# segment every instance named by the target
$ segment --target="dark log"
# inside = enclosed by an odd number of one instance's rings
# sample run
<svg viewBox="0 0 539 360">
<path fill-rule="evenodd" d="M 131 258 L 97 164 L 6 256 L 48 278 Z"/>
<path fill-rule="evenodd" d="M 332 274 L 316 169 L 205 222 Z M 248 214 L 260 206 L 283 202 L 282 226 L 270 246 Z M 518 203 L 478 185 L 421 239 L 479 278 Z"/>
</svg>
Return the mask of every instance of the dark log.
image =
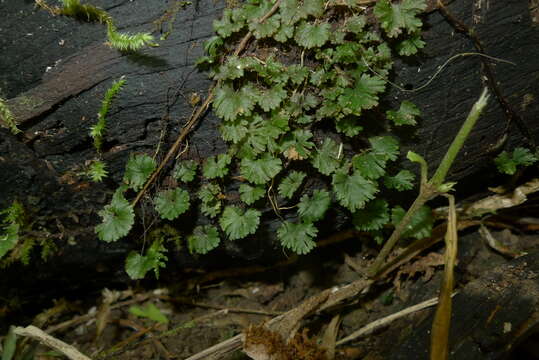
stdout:
<svg viewBox="0 0 539 360">
<path fill-rule="evenodd" d="M 531 250 L 526 256 L 507 262 L 491 252 L 489 262 L 484 258 L 476 259 L 474 267 L 482 272 L 474 274 L 477 278 L 465 285 L 453 299 L 451 322 L 449 337 L 449 359 L 469 360 L 484 359 L 538 359 L 537 342 L 539 319 L 539 252 L 535 241 L 535 250 Z M 400 360 L 418 360 L 429 359 L 430 337 L 434 314 L 434 308 L 412 319 L 405 320 L 393 330 L 389 330 L 381 339 L 377 352 L 385 359 Z M 464 261 L 458 266 L 457 275 L 470 265 L 465 265 L 467 256 L 476 256 L 469 253 L 471 248 L 476 255 L 483 241 L 476 232 L 459 241 L 465 244 L 465 249 L 461 250 Z M 411 303 L 415 303 L 418 298 L 432 296 L 438 286 L 437 280 L 430 285 L 416 284 L 417 290 Z"/>
<path fill-rule="evenodd" d="M 85 24 L 66 17 L 52 17 L 47 12 L 35 8 L 32 1 L 8 0 L 0 3 L 0 13 L 4 15 L 0 30 L 1 58 L 0 86 L 24 131 L 23 135 L 15 136 L 4 130 L 0 130 L 0 208 L 8 207 L 15 198 L 21 200 L 41 227 L 57 237 L 58 252 L 45 265 L 36 259 L 27 267 L 16 265 L 4 270 L 0 282 L 0 292 L 24 297 L 33 286 L 45 293 L 56 293 L 60 287 L 69 293 L 101 286 L 114 274 L 114 281 L 125 282 L 123 263 L 127 250 L 139 248 L 140 230 L 124 241 L 108 244 L 97 241 L 93 228 L 98 221 L 97 212 L 109 201 L 111 193 L 121 180 L 126 159 L 131 152 L 151 152 L 162 139 L 164 148 L 172 143 L 192 110 L 188 99 L 193 92 L 205 97 L 210 84 L 205 74 L 195 70 L 194 63 L 202 53 L 201 42 L 212 35 L 212 21 L 221 15 L 224 4 L 210 0 L 198 0 L 178 13 L 171 35 L 156 48 L 148 48 L 136 54 L 124 54 L 111 49 L 105 43 L 105 28 L 98 24 Z M 513 0 L 502 2 L 493 2 L 478 9 L 478 2 L 460 1 L 448 6 L 455 16 L 474 28 L 489 55 L 515 62 L 517 66 L 493 61 L 495 80 L 505 100 L 523 121 L 517 124 L 515 120 L 507 127 L 508 117 L 496 99 L 492 98 L 489 107 L 472 134 L 451 173 L 451 179 L 469 185 L 477 182 L 478 174 L 485 180 L 491 179 L 493 146 L 507 135 L 509 147 L 529 143 L 539 134 L 538 77 L 539 32 L 530 14 L 526 0 Z M 410 99 L 422 109 L 420 129 L 405 140 L 405 146 L 425 156 L 432 167 L 438 163 L 482 88 L 481 58 L 470 56 L 453 61 L 426 89 L 406 94 L 393 87 L 383 101 L 386 106 L 396 108 L 402 99 Z M 425 83 L 450 56 L 464 52 L 475 52 L 473 42 L 466 36 L 457 32 L 437 10 L 425 15 L 427 47 L 415 58 L 397 62 L 393 82 L 415 88 Z M 89 132 L 104 93 L 112 81 L 124 75 L 129 83 L 120 94 L 111 112 L 104 152 L 111 177 L 103 184 L 93 184 L 76 175 L 86 161 L 95 156 Z M 166 10 L 166 4 L 158 1 L 97 1 L 93 4 L 107 9 L 117 21 L 122 31 L 154 30 L 154 23 Z M 262 235 L 248 245 L 227 244 L 221 253 L 196 260 L 182 250 L 175 263 L 181 268 L 216 260 L 225 261 L 224 253 L 246 259 L 259 259 L 269 254 L 272 259 L 282 252 Z M 192 157 L 203 158 L 223 151 L 225 146 L 217 131 L 218 120 L 210 111 L 189 138 Z M 272 233 L 278 221 L 268 217 L 264 233 Z M 77 282 L 79 275 L 93 273 L 87 284 Z"/>
</svg>

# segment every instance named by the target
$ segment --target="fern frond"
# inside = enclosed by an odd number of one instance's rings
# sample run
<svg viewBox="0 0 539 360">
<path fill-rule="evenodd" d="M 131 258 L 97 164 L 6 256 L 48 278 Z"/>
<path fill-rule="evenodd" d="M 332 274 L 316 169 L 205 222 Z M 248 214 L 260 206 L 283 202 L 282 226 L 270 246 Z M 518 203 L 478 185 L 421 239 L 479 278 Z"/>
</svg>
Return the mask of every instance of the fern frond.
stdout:
<svg viewBox="0 0 539 360">
<path fill-rule="evenodd" d="M 17 126 L 15 119 L 11 111 L 7 105 L 5 100 L 1 98 L 0 99 L 0 120 L 4 122 L 4 126 L 9 129 L 14 134 L 20 133 L 21 131 Z"/>
<path fill-rule="evenodd" d="M 126 33 L 122 33 L 118 32 L 115 26 L 111 22 L 107 23 L 108 27 L 107 33 L 110 46 L 120 51 L 136 51 L 147 45 L 155 46 L 153 42 L 154 38 L 150 33 L 145 32 L 132 34 Z"/>
</svg>

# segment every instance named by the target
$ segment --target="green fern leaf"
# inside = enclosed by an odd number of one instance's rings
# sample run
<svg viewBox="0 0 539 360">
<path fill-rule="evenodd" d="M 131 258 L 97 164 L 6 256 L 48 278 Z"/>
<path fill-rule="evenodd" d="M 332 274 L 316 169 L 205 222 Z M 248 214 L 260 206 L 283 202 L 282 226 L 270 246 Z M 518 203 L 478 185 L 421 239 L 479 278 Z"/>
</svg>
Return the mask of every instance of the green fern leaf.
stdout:
<svg viewBox="0 0 539 360">
<path fill-rule="evenodd" d="M 265 191 L 264 187 L 260 186 L 251 186 L 247 184 L 241 184 L 239 188 L 240 198 L 242 201 L 249 205 L 253 204 L 256 201 L 264 196 L 265 192 Z"/>
<path fill-rule="evenodd" d="M 298 205 L 298 213 L 302 221 L 306 223 L 311 223 L 322 219 L 330 205 L 331 201 L 330 195 L 328 191 L 324 190 L 314 190 L 312 196 L 304 195 L 301 199 Z"/>
<path fill-rule="evenodd" d="M 316 47 L 322 47 L 329 39 L 331 31 L 331 26 L 327 23 L 319 24 L 317 25 L 304 22 L 298 26 L 296 31 L 295 38 L 296 42 L 301 46 L 310 49 Z"/>
<path fill-rule="evenodd" d="M 267 19 L 263 22 L 255 21 L 249 23 L 249 28 L 252 32 L 256 39 L 260 39 L 265 38 L 271 36 L 275 34 L 279 28 L 280 24 L 280 15 L 274 15 Z"/>
<path fill-rule="evenodd" d="M 426 9 L 427 5 L 425 0 L 404 0 L 399 3 L 393 3 L 389 0 L 378 0 L 374 8 L 374 14 L 379 20 L 383 28 L 389 37 L 397 37 L 405 29 L 409 34 L 416 33 L 422 25 L 421 21 L 417 16 Z"/>
<path fill-rule="evenodd" d="M 538 157 L 533 154 L 530 150 L 522 147 L 516 147 L 511 154 L 504 151 L 498 155 L 495 159 L 495 163 L 499 172 L 504 173 L 509 175 L 513 175 L 516 171 L 519 166 L 529 166 L 538 161 Z"/>
<path fill-rule="evenodd" d="M 393 121 L 394 124 L 398 126 L 405 125 L 417 125 L 416 117 L 420 115 L 420 111 L 418 107 L 414 104 L 406 100 L 402 102 L 398 111 L 390 110 L 386 112 L 386 115 L 389 120 Z"/>
<path fill-rule="evenodd" d="M 168 258 L 165 254 L 168 250 L 162 245 L 161 241 L 154 241 L 147 251 L 145 255 L 142 255 L 134 251 L 130 252 L 126 260 L 125 269 L 131 279 L 135 280 L 144 278 L 148 271 L 153 270 L 157 279 L 159 278 L 159 269 L 166 267 L 166 262 Z"/>
<path fill-rule="evenodd" d="M 311 142 L 312 134 L 309 130 L 298 129 L 288 134 L 282 139 L 281 148 L 285 157 L 291 160 L 301 160 L 309 158 L 311 153 L 311 149 L 314 147 L 314 143 Z"/>
<path fill-rule="evenodd" d="M 226 154 L 220 154 L 216 156 L 211 156 L 206 159 L 203 166 L 203 176 L 209 179 L 222 178 L 227 174 L 229 170 L 228 166 L 231 162 L 231 156 L 225 153 Z"/>
<path fill-rule="evenodd" d="M 345 31 L 350 32 L 356 34 L 361 34 L 363 31 L 367 23 L 367 18 L 363 15 L 355 15 L 347 19 L 345 26 Z"/>
<path fill-rule="evenodd" d="M 394 176 L 386 176 L 384 179 L 384 184 L 387 188 L 391 189 L 395 189 L 399 191 L 410 190 L 414 187 L 413 181 L 415 177 L 413 173 L 407 170 L 401 170 Z"/>
<path fill-rule="evenodd" d="M 227 58 L 225 63 L 220 66 L 214 78 L 217 80 L 233 80 L 244 76 L 244 67 L 241 63 L 240 59 L 236 56 L 231 56 Z"/>
<path fill-rule="evenodd" d="M 367 204 L 364 209 L 360 209 L 353 214 L 353 218 L 352 222 L 356 228 L 361 231 L 373 231 L 382 229 L 384 226 L 390 222 L 390 218 L 389 209 L 388 203 L 384 200 L 380 199 L 375 199 Z"/>
<path fill-rule="evenodd" d="M 301 7 L 297 0 L 282 0 L 280 4 L 280 8 L 281 20 L 282 24 L 284 24 L 292 28 L 295 23 L 303 18 L 308 17 L 306 13 L 300 11 Z"/>
<path fill-rule="evenodd" d="M 347 137 L 352 137 L 356 136 L 363 130 L 363 126 L 359 125 L 357 125 L 358 118 L 350 116 L 344 118 L 336 120 L 335 124 L 337 132 L 344 133 Z"/>
<path fill-rule="evenodd" d="M 298 64 L 296 64 L 288 66 L 287 70 L 286 70 L 289 76 L 290 81 L 295 85 L 299 85 L 304 82 L 305 79 L 308 78 L 309 74 L 309 68 Z"/>
<path fill-rule="evenodd" d="M 248 121 L 244 118 L 238 117 L 231 121 L 225 122 L 220 125 L 220 130 L 223 140 L 231 142 L 235 144 L 239 142 L 245 137 L 248 132 L 248 127 L 247 129 Z"/>
<path fill-rule="evenodd" d="M 219 36 L 213 36 L 204 42 L 203 46 L 205 53 L 207 53 L 211 58 L 215 58 L 218 56 L 218 52 L 219 50 L 224 44 L 223 38 Z"/>
<path fill-rule="evenodd" d="M 203 185 L 200 189 L 197 194 L 198 198 L 202 201 L 201 208 L 201 212 L 205 215 L 213 218 L 219 214 L 221 209 L 221 200 L 218 198 L 221 194 L 221 190 L 219 186 L 212 183 L 208 183 Z"/>
<path fill-rule="evenodd" d="M 353 212 L 364 207 L 365 203 L 370 200 L 374 199 L 374 196 L 378 191 L 377 187 L 375 183 L 362 177 L 358 172 L 355 172 L 350 176 L 347 171 L 341 169 L 335 172 L 332 179 L 333 189 L 336 197 L 340 204 Z"/>
<path fill-rule="evenodd" d="M 219 221 L 219 223 L 222 229 L 232 241 L 243 238 L 250 234 L 254 234 L 258 227 L 261 214 L 259 210 L 249 209 L 244 212 L 243 210 L 235 206 L 227 206 L 223 212 Z"/>
<path fill-rule="evenodd" d="M 431 209 L 427 206 L 423 206 L 413 215 L 411 221 L 407 226 L 403 234 L 402 233 L 402 238 L 414 238 L 418 240 L 423 238 L 430 237 L 432 232 L 432 228 L 434 223 L 434 218 Z M 394 226 L 397 226 L 404 216 L 406 212 L 402 207 L 398 206 L 392 209 L 392 213 L 391 220 Z"/>
<path fill-rule="evenodd" d="M 216 115 L 227 121 L 233 120 L 239 115 L 249 116 L 255 105 L 258 92 L 251 86 L 245 86 L 236 92 L 230 85 L 225 85 L 218 87 L 215 91 L 215 99 L 213 104 Z"/>
<path fill-rule="evenodd" d="M 287 91 L 283 87 L 283 85 L 278 85 L 276 86 L 264 91 L 262 91 L 259 97 L 258 102 L 260 106 L 264 111 L 268 112 L 278 107 L 281 103 L 287 96 Z"/>
<path fill-rule="evenodd" d="M 365 74 L 363 74 L 356 80 L 354 88 L 348 88 L 344 89 L 343 93 L 338 100 L 339 104 L 342 108 L 344 113 L 347 114 L 360 115 L 362 110 L 371 108 L 378 105 L 378 93 L 384 92 L 385 86 L 385 81 L 377 76 L 372 76 Z"/>
<path fill-rule="evenodd" d="M 223 13 L 223 17 L 219 20 L 213 20 L 213 27 L 214 31 L 218 33 L 222 38 L 226 38 L 230 36 L 234 33 L 240 31 L 244 27 L 244 23 L 240 22 L 233 22 L 232 17 L 232 9 L 225 9 Z"/>
<path fill-rule="evenodd" d="M 96 226 L 95 231 L 101 241 L 110 242 L 116 241 L 126 235 L 127 235 L 134 223 L 134 213 L 133 208 L 124 197 L 121 189 L 115 192 L 110 205 L 105 206 L 105 208 L 98 213 L 102 218 L 102 223 Z"/>
<path fill-rule="evenodd" d="M 372 148 L 372 152 L 376 155 L 381 157 L 385 161 L 395 161 L 399 154 L 399 143 L 397 139 L 391 136 L 380 136 L 368 138 Z"/>
<path fill-rule="evenodd" d="M 286 221 L 284 221 L 277 231 L 277 235 L 283 247 L 290 249 L 297 254 L 302 255 L 309 253 L 317 244 L 312 240 L 317 236 L 318 231 L 312 223 L 302 223 L 296 224 Z"/>
<path fill-rule="evenodd" d="M 198 164 L 193 160 L 184 160 L 177 162 L 173 170 L 172 175 L 176 180 L 186 183 L 193 181 L 195 177 Z"/>
<path fill-rule="evenodd" d="M 139 155 L 130 156 L 130 157 L 127 163 L 125 172 L 123 180 L 131 188 L 136 191 L 140 190 L 143 186 L 150 175 L 152 174 L 156 167 L 156 163 L 154 159 L 144 154 Z"/>
<path fill-rule="evenodd" d="M 294 33 L 294 27 L 289 25 L 285 25 L 282 20 L 281 22 L 281 26 L 280 27 L 273 37 L 275 40 L 283 43 L 286 42 L 293 37 Z"/>
<path fill-rule="evenodd" d="M 301 185 L 303 181 L 306 176 L 306 173 L 299 171 L 291 171 L 282 181 L 278 188 L 279 196 L 290 199 Z"/>
<path fill-rule="evenodd" d="M 340 166 L 341 162 L 340 146 L 336 142 L 330 138 L 326 138 L 321 148 L 317 150 L 313 156 L 312 161 L 312 165 L 321 173 L 325 175 L 330 175 Z"/>
<path fill-rule="evenodd" d="M 188 236 L 187 240 L 190 253 L 201 254 L 205 254 L 217 247 L 220 243 L 220 239 L 218 231 L 214 226 L 208 225 L 194 227 L 195 228 L 192 235 Z"/>
<path fill-rule="evenodd" d="M 279 173 L 282 167 L 282 163 L 280 159 L 273 157 L 269 154 L 265 153 L 267 154 L 263 154 L 261 158 L 255 160 L 248 158 L 243 158 L 240 164 L 240 171 L 242 176 L 247 180 L 255 184 L 264 184 Z"/>
<path fill-rule="evenodd" d="M 398 54 L 402 56 L 406 56 L 415 55 L 418 51 L 418 50 L 423 48 L 426 44 L 421 38 L 420 34 L 416 34 L 407 39 L 403 40 L 402 42 L 397 45 Z"/>
<path fill-rule="evenodd" d="M 302 6 L 299 7 L 300 16 L 303 17 L 311 16 L 315 17 L 319 17 L 323 15 L 324 14 L 325 6 L 325 2 L 322 0 L 304 0 Z"/>
<path fill-rule="evenodd" d="M 379 178 L 385 174 L 386 161 L 384 157 L 371 151 L 369 151 L 353 157 L 352 162 L 354 167 L 359 173 L 359 174 L 367 179 L 375 180 Z"/>
<path fill-rule="evenodd" d="M 162 219 L 173 220 L 186 211 L 189 207 L 189 195 L 187 191 L 179 188 L 171 189 L 159 192 L 155 200 L 155 207 L 157 211 Z"/>
</svg>

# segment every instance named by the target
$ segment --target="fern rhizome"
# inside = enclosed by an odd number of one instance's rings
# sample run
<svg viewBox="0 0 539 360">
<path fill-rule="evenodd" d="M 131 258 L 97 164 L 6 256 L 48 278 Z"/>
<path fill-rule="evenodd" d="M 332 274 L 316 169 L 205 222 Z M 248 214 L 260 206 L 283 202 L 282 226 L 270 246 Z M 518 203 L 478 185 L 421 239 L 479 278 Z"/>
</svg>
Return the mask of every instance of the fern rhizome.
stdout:
<svg viewBox="0 0 539 360">
<path fill-rule="evenodd" d="M 306 254 L 316 246 L 317 226 L 332 206 L 347 212 L 356 229 L 369 233 L 380 243 L 386 238 L 387 232 L 404 217 L 410 222 L 401 236 L 416 238 L 429 236 L 433 221 L 430 210 L 423 206 L 411 217 L 397 204 L 391 202 L 389 193 L 414 189 L 414 174 L 391 165 L 399 156 L 398 127 L 415 125 L 421 111 L 411 102 L 403 101 L 398 109 L 379 109 L 379 102 L 389 83 L 394 58 L 414 55 L 425 45 L 421 38 L 421 14 L 426 8 L 426 0 L 376 1 L 348 0 L 248 0 L 238 7 L 225 9 L 222 18 L 213 22 L 216 35 L 204 42 L 205 55 L 196 64 L 215 81 L 206 100 L 196 110 L 187 127 L 159 166 L 152 157 L 142 154 L 132 155 L 127 163 L 122 185 L 116 190 L 110 204 L 99 212 L 103 222 L 96 227 L 97 236 L 106 242 L 116 241 L 128 234 L 135 221 L 134 207 L 175 154 L 175 150 L 210 104 L 221 121 L 219 130 L 228 147 L 227 152 L 209 157 L 201 163 L 190 158 L 187 151 L 177 160 L 171 174 L 179 186 L 157 190 L 152 199 L 156 212 L 163 222 L 175 221 L 185 215 L 191 206 L 199 213 L 193 232 L 185 235 L 190 253 L 204 254 L 217 247 L 223 241 L 241 241 L 261 233 L 264 226 L 262 219 L 279 219 L 277 238 L 283 247 L 299 254 Z M 142 278 L 152 269 L 157 276 L 167 260 L 165 242 L 180 239 L 179 230 L 165 223 L 154 236 L 148 236 L 149 242 L 144 253 L 130 253 L 127 259 L 126 271 L 133 278 Z M 101 10 L 74 0 L 63 0 L 64 8 L 55 12 L 108 24 L 110 42 L 116 38 L 110 34 L 115 28 L 109 16 Z M 100 150 L 104 136 L 104 114 L 92 130 L 96 150 Z M 148 44 L 150 37 L 124 39 L 133 43 Z M 127 201 L 133 191 L 138 193 L 134 201 Z M 72 6 L 74 14 L 67 13 Z"/>
</svg>

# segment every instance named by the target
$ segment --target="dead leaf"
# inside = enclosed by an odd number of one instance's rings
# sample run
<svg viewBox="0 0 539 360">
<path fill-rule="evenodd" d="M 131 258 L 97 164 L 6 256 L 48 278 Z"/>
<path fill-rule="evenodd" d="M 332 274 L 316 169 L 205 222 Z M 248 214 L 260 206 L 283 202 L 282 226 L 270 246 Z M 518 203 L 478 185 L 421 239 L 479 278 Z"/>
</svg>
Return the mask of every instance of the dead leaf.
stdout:
<svg viewBox="0 0 539 360">
<path fill-rule="evenodd" d="M 285 156 L 290 160 L 302 160 L 304 159 L 297 151 L 295 147 L 289 147 L 284 153 Z"/>
<path fill-rule="evenodd" d="M 479 233 L 484 240 L 485 240 L 489 247 L 501 254 L 507 256 L 511 258 L 516 258 L 521 256 L 526 255 L 526 252 L 522 252 L 512 248 L 504 244 L 503 240 L 496 237 L 482 224 L 479 229 Z M 509 230 L 509 233 L 506 232 L 501 235 L 508 241 L 511 234 Z"/>
<path fill-rule="evenodd" d="M 414 277 L 418 274 L 422 274 L 422 281 L 426 283 L 431 279 L 434 274 L 436 267 L 444 264 L 444 256 L 438 253 L 433 252 L 421 257 L 417 260 L 413 262 L 408 263 L 402 266 L 397 273 L 394 282 L 393 282 L 396 288 L 397 294 L 402 287 L 402 285 L 406 280 Z"/>
</svg>

